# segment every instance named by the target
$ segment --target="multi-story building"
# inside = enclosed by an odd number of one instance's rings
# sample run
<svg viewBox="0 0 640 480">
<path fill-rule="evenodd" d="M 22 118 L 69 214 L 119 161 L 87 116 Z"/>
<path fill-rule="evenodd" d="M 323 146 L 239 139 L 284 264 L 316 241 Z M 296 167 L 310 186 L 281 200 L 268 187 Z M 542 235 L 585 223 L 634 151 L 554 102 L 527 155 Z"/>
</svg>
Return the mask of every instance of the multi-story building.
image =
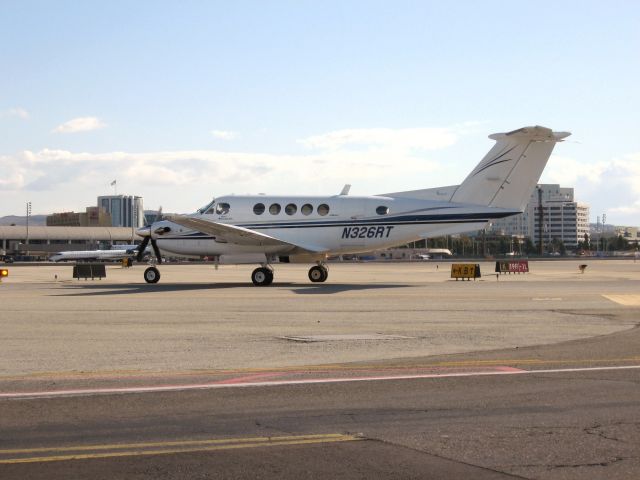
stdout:
<svg viewBox="0 0 640 480">
<path fill-rule="evenodd" d="M 145 218 L 144 214 L 142 197 L 135 196 L 115 195 L 98 196 L 98 207 L 104 208 L 111 216 L 112 221 L 111 225 L 115 227 L 143 227 Z"/>
<path fill-rule="evenodd" d="M 67 212 L 55 213 L 46 217 L 46 226 L 66 226 L 89 227 L 99 226 L 106 227 L 111 226 L 111 215 L 104 209 L 100 207 L 87 207 L 85 212 Z"/>
<path fill-rule="evenodd" d="M 637 244 L 640 240 L 640 227 L 624 226 L 616 226 L 615 229 L 615 236 L 621 236 L 628 241 Z"/>
<path fill-rule="evenodd" d="M 535 243 L 539 243 L 540 235 L 540 213 L 539 204 L 542 204 L 542 238 L 544 245 L 551 245 L 554 240 L 561 241 L 566 247 L 575 248 L 579 242 L 584 240 L 584 235 L 589 233 L 589 206 L 575 201 L 573 188 L 566 188 L 556 184 L 539 184 L 534 190 L 530 199 L 525 208 L 524 213 L 494 221 L 490 229 L 491 233 L 499 233 L 507 235 L 528 237 Z"/>
</svg>

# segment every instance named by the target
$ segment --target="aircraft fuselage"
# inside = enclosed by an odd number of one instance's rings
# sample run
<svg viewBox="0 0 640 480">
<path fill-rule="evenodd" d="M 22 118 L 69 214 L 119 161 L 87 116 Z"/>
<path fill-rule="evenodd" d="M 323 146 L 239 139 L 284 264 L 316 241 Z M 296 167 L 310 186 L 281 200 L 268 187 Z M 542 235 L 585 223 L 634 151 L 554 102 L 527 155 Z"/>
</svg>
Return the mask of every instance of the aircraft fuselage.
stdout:
<svg viewBox="0 0 640 480">
<path fill-rule="evenodd" d="M 446 202 L 373 196 L 290 197 L 257 195 L 253 196 L 223 196 L 191 217 L 198 217 L 209 221 L 232 225 L 252 230 L 298 245 L 304 245 L 327 254 L 357 253 L 406 243 L 429 237 L 452 234 L 482 229 L 490 219 L 506 217 L 520 212 L 499 208 L 471 206 Z M 167 227 L 171 230 L 157 238 L 158 246 L 163 250 L 182 255 L 221 255 L 245 253 L 288 254 L 293 248 L 288 246 L 240 245 L 167 221 L 152 224 L 152 230 Z"/>
</svg>

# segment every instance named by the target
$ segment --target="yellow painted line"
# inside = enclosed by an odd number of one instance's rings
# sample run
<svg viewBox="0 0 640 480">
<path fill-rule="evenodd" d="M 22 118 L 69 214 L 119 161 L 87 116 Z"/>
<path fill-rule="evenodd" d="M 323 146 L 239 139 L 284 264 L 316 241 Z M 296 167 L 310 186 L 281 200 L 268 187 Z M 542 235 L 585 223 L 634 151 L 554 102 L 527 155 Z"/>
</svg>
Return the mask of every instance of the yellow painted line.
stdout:
<svg viewBox="0 0 640 480">
<path fill-rule="evenodd" d="M 337 438 L 345 436 L 342 434 L 313 434 L 315 435 L 292 436 L 264 437 L 235 438 L 217 439 L 176 441 L 162 442 L 152 442 L 121 444 L 87 445 L 60 447 L 50 447 L 26 449 L 12 449 L 0 450 L 0 455 L 7 454 L 61 451 L 105 450 L 112 449 L 142 448 L 172 446 L 187 446 L 234 443 L 249 442 L 264 442 L 298 440 L 302 438 L 307 439 Z"/>
<path fill-rule="evenodd" d="M 614 295 L 601 295 L 604 297 L 616 303 L 626 306 L 640 306 L 640 295 L 634 294 L 618 294 Z"/>
<path fill-rule="evenodd" d="M 352 435 L 332 434 L 326 435 L 314 435 L 279 437 L 262 437 L 239 439 L 220 439 L 205 441 L 163 442 L 139 444 L 102 445 L 39 449 L 5 450 L 0 452 L 4 454 L 31 453 L 49 451 L 63 452 L 114 449 L 142 448 L 154 446 L 179 447 L 177 448 L 163 448 L 152 450 L 135 450 L 59 455 L 0 459 L 0 464 L 36 463 L 87 459 L 110 458 L 130 456 L 143 456 L 210 451 L 226 450 L 272 446 L 281 446 L 358 441 L 363 439 Z"/>
</svg>

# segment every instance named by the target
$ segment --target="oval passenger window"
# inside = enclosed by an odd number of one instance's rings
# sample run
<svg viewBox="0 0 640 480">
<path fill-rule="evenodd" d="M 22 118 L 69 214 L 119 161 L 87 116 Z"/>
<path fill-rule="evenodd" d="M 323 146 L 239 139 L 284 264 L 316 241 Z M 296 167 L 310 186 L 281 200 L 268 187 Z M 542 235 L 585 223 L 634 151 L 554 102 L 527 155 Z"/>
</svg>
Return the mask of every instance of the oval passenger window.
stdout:
<svg viewBox="0 0 640 480">
<path fill-rule="evenodd" d="M 269 212 L 273 215 L 276 215 L 280 213 L 281 209 L 281 208 L 280 204 L 276 203 L 272 204 L 271 204 L 269 208 Z"/>
<path fill-rule="evenodd" d="M 297 210 L 297 206 L 295 204 L 291 203 L 292 204 L 288 204 L 285 208 L 285 213 L 288 215 L 293 215 L 295 214 Z"/>
<path fill-rule="evenodd" d="M 311 215 L 309 214 L 313 213 L 313 208 L 311 204 L 304 204 L 301 208 L 301 213 L 306 216 Z"/>
<path fill-rule="evenodd" d="M 253 210 L 254 214 L 258 215 L 262 215 L 264 213 L 265 209 L 265 205 L 261 203 L 256 203 L 258 204 L 254 205 Z"/>
<path fill-rule="evenodd" d="M 376 213 L 379 215 L 385 215 L 389 213 L 389 207 L 383 206 L 379 206 L 378 208 L 377 206 Z"/>
<path fill-rule="evenodd" d="M 317 209 L 317 213 L 322 216 L 326 216 L 329 212 L 329 206 L 326 204 L 320 204 Z"/>
</svg>

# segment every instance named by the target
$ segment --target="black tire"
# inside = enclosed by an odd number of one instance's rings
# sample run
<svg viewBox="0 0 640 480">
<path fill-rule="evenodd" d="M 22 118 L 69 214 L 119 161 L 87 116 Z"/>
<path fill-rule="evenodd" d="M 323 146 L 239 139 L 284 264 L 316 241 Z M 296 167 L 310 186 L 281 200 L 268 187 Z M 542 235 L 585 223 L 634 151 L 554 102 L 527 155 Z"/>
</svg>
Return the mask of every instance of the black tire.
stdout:
<svg viewBox="0 0 640 480">
<path fill-rule="evenodd" d="M 252 281 L 255 286 L 266 286 L 270 285 L 273 281 L 273 273 L 270 269 L 262 267 L 258 267 L 252 272 L 251 277 Z"/>
<path fill-rule="evenodd" d="M 308 273 L 308 276 L 311 281 L 315 283 L 325 282 L 328 277 L 328 270 L 324 266 L 316 265 L 318 266 L 311 267 Z"/>
<path fill-rule="evenodd" d="M 144 278 L 147 283 L 151 283 L 153 284 L 157 283 L 160 279 L 160 273 L 158 269 L 154 267 L 150 267 L 145 270 L 144 274 Z"/>
<path fill-rule="evenodd" d="M 268 269 L 267 268 L 269 278 L 268 281 L 267 285 L 271 285 L 273 282 L 274 276 L 274 272 L 272 270 Z"/>
</svg>

